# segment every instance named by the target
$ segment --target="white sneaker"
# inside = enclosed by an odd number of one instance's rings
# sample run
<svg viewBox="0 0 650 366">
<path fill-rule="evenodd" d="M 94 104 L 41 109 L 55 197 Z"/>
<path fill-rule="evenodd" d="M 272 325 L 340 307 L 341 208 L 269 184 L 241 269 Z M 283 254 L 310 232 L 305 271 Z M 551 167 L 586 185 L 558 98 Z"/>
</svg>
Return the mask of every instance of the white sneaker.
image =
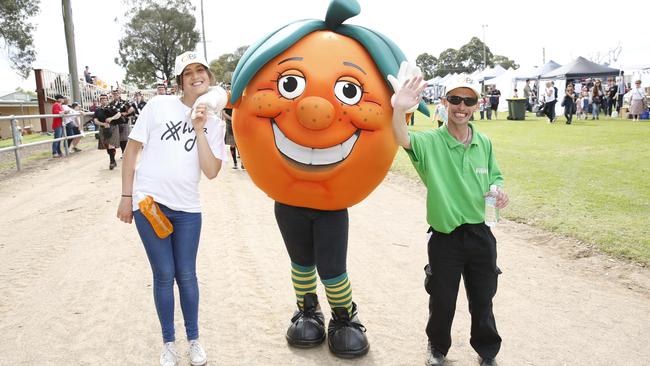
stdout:
<svg viewBox="0 0 650 366">
<path fill-rule="evenodd" d="M 192 366 L 201 366 L 207 364 L 207 356 L 204 350 L 201 345 L 198 340 L 193 340 L 189 341 L 189 352 L 190 362 Z"/>
<path fill-rule="evenodd" d="M 160 366 L 176 366 L 178 363 L 180 357 L 176 350 L 174 342 L 168 342 L 164 343 L 162 351 L 160 357 Z"/>
</svg>

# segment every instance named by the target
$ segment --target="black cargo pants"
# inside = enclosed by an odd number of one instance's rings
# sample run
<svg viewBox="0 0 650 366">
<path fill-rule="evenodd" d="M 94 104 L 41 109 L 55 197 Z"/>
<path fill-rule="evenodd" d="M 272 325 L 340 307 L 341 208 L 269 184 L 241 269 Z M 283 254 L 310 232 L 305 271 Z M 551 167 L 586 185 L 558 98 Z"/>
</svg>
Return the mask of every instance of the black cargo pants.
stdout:
<svg viewBox="0 0 650 366">
<path fill-rule="evenodd" d="M 429 263 L 425 268 L 425 288 L 429 294 L 429 318 L 426 330 L 431 346 L 446 355 L 451 345 L 451 330 L 461 275 L 463 277 L 471 315 L 471 333 L 470 344 L 482 358 L 494 358 L 500 349 L 501 339 L 496 328 L 492 300 L 497 290 L 497 277 L 501 273 L 496 264 L 496 240 L 489 227 L 482 223 L 480 224 L 463 224 L 450 233 L 446 234 L 430 229 L 432 234 L 428 244 L 428 255 Z"/>
</svg>

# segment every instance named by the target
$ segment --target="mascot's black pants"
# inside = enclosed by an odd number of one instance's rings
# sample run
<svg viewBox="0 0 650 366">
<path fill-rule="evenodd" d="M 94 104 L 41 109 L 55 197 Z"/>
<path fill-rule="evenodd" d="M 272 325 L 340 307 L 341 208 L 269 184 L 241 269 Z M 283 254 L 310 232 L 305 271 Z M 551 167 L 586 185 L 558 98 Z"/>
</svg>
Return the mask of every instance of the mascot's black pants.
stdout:
<svg viewBox="0 0 650 366">
<path fill-rule="evenodd" d="M 287 250 L 292 262 L 305 267 L 315 265 L 321 280 L 334 278 L 346 272 L 346 263 L 349 221 L 347 209 L 332 211 L 312 209 L 287 205 L 275 201 L 275 216 L 286 246 Z"/>
</svg>

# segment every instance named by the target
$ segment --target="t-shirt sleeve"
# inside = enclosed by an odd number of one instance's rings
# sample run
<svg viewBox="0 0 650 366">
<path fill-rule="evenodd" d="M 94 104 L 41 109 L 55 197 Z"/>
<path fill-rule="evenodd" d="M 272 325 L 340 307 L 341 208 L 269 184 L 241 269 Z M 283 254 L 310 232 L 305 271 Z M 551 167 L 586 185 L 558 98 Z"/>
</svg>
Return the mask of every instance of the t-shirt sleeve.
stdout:
<svg viewBox="0 0 650 366">
<path fill-rule="evenodd" d="M 148 141 L 150 127 L 153 122 L 154 115 L 153 104 L 149 102 L 143 109 L 140 113 L 138 119 L 129 135 L 129 138 L 142 143 L 146 145 Z"/>
<path fill-rule="evenodd" d="M 216 119 L 216 122 L 212 125 L 214 126 L 206 135 L 208 143 L 212 152 L 215 157 L 223 162 L 228 161 L 228 153 L 224 142 L 225 132 L 226 127 L 224 122 L 220 119 Z"/>
<path fill-rule="evenodd" d="M 55 104 L 52 107 L 52 114 L 59 114 L 63 112 L 63 109 L 61 105 Z"/>
<path fill-rule="evenodd" d="M 413 165 L 418 172 L 425 172 L 425 154 L 423 153 L 424 141 L 426 138 L 426 134 L 422 132 L 409 132 L 409 137 L 411 145 L 411 149 L 405 149 L 405 150 L 411 161 Z"/>
</svg>

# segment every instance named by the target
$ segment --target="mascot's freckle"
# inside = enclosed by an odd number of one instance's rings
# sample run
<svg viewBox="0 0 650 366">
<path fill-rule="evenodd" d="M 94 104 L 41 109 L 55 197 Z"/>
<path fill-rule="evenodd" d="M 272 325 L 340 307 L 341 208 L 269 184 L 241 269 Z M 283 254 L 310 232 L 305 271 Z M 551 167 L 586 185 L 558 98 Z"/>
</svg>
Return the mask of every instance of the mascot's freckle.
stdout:
<svg viewBox="0 0 650 366">
<path fill-rule="evenodd" d="M 324 320 L 316 294 L 317 272 L 323 284 L 332 313 L 327 332 L 328 344 L 331 352 L 340 357 L 356 357 L 368 353 L 369 346 L 364 327 L 359 321 L 346 268 L 348 233 L 348 208 L 364 199 L 384 178 L 394 158 L 397 148 L 391 124 L 393 113 L 391 98 L 393 91 L 386 76 L 396 74 L 405 56 L 393 42 L 378 32 L 360 26 L 341 24 L 346 20 L 360 13 L 360 7 L 355 0 L 335 0 L 330 3 L 325 20 L 302 20 L 286 25 L 249 47 L 234 71 L 231 97 L 234 135 L 243 160 L 254 183 L 275 201 L 275 216 L 291 260 L 291 275 L 298 306 L 286 335 L 289 345 L 300 347 L 314 347 L 326 339 Z M 418 110 L 428 115 L 428 110 L 422 102 Z"/>
</svg>

